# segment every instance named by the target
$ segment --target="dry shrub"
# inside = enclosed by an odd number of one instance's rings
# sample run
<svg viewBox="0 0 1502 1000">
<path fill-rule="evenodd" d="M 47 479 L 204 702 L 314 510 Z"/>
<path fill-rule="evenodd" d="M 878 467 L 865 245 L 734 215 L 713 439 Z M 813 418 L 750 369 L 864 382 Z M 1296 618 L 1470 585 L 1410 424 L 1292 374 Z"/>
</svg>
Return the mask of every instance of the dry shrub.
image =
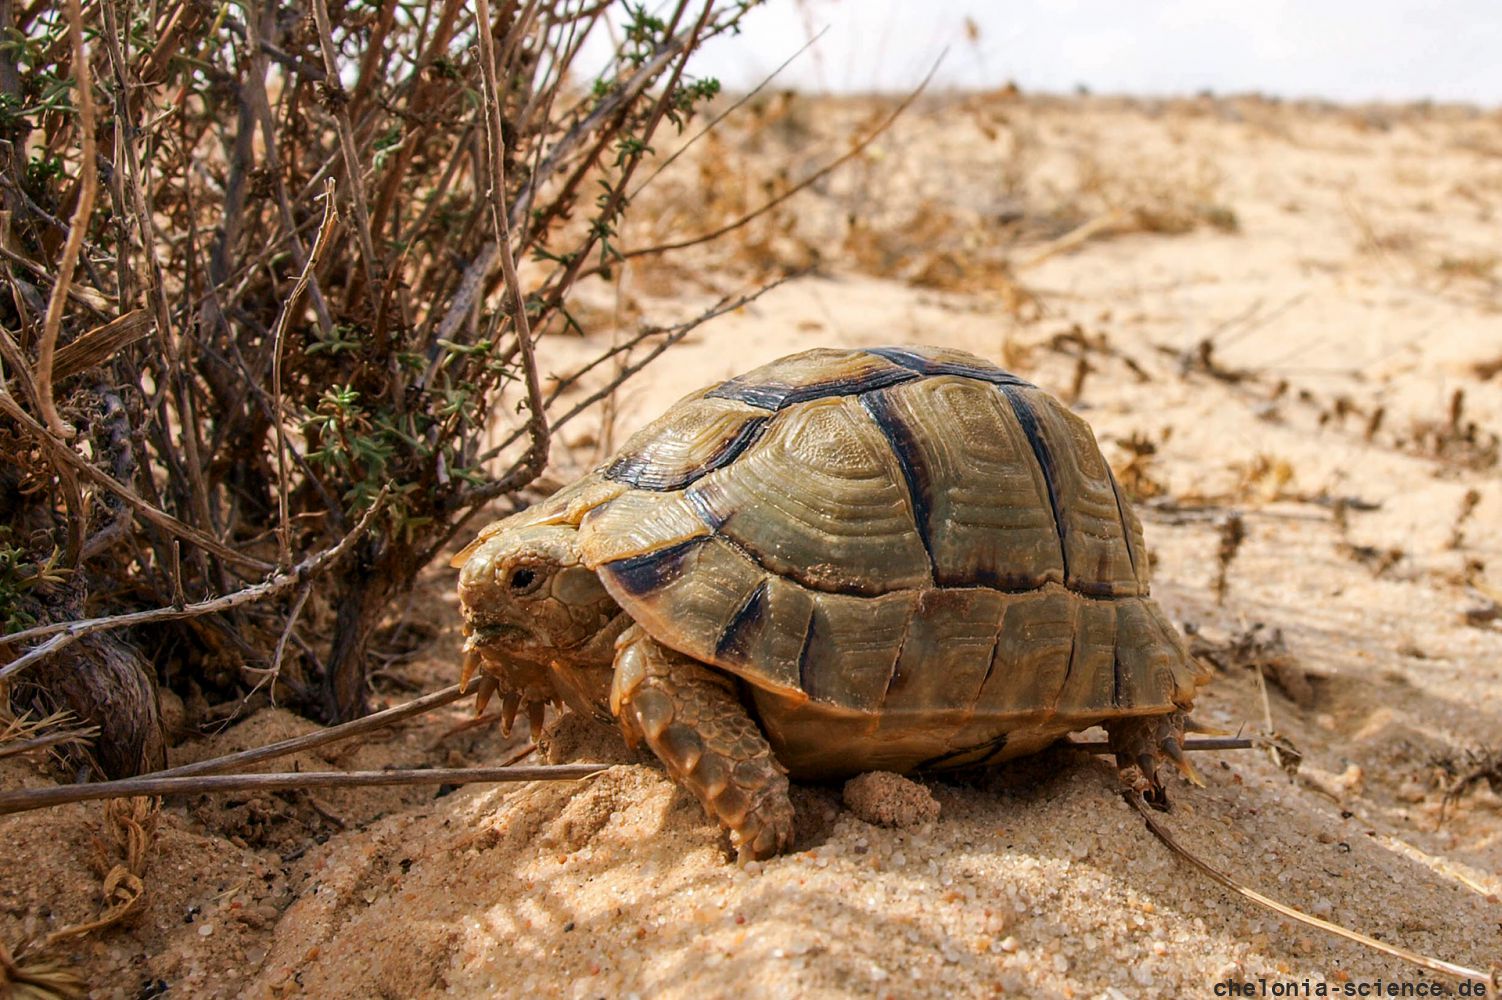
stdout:
<svg viewBox="0 0 1502 1000">
<path fill-rule="evenodd" d="M 0 525 L 0 617 L 8 637 L 1 676 L 33 682 L 12 696 L 63 703 L 87 722 L 128 693 L 148 729 L 156 726 L 153 685 L 158 678 L 192 697 L 224 702 L 261 692 L 333 720 L 365 710 L 367 643 L 388 606 L 479 508 L 524 489 L 546 466 L 551 435 L 603 394 L 578 401 L 540 383 L 539 362 L 556 339 L 582 333 L 568 307 L 578 281 L 611 276 L 623 258 L 618 233 L 655 153 L 719 87 L 686 71 L 686 61 L 707 39 L 734 31 L 753 3 L 681 0 L 654 13 L 630 3 L 309 0 L 309 5 L 73 2 L 0 4 L 0 276 Z M 693 323 L 626 336 L 595 354 L 592 386 L 628 377 Z M 582 66 L 582 40 L 611 30 L 617 45 L 607 66 Z M 144 736 L 105 771 L 135 771 L 159 758 Z M 98 690 L 63 692 L 54 671 L 83 674 Z M 85 654 L 132 666 L 113 682 Z"/>
<path fill-rule="evenodd" d="M 1208 160 L 1158 162 L 1145 159 L 1125 162 L 1118 158 L 1106 161 L 1090 150 L 1077 152 L 1075 190 L 1065 197 L 1067 204 L 1083 218 L 1115 214 L 1121 218 L 1115 233 L 1143 232 L 1179 236 L 1206 226 L 1225 233 L 1239 232 L 1240 222 L 1234 210 L 1223 202 L 1221 193 L 1222 175 Z"/>
</svg>

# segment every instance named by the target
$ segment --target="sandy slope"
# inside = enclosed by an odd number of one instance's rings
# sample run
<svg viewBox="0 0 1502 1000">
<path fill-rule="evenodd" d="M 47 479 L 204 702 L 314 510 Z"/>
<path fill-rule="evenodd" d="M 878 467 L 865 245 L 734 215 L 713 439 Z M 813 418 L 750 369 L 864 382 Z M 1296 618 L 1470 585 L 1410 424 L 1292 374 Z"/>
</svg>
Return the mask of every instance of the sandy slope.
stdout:
<svg viewBox="0 0 1502 1000">
<path fill-rule="evenodd" d="M 1439 821 L 1444 757 L 1502 740 L 1502 628 L 1464 618 L 1502 588 L 1502 491 L 1485 434 L 1502 428 L 1502 376 L 1481 377 L 1502 354 L 1502 270 L 1496 233 L 1502 206 L 1502 117 L 1442 109 L 1344 111 L 1231 101 L 1163 105 L 993 99 L 934 105 L 904 122 L 863 160 L 741 250 L 795 260 L 820 248 L 823 268 L 693 335 L 620 394 L 615 440 L 694 387 L 803 346 L 914 342 L 957 346 L 1002 361 L 1056 392 L 1071 396 L 1082 356 L 1089 369 L 1075 402 L 1120 470 L 1134 434 L 1157 445 L 1144 470 L 1164 493 L 1141 509 L 1156 562 L 1154 592 L 1173 618 L 1215 642 L 1257 623 L 1281 630 L 1298 676 L 1269 696 L 1273 724 L 1306 754 L 1297 779 L 1250 751 L 1201 761 L 1208 788 L 1175 787 L 1171 828 L 1211 862 L 1281 899 L 1393 942 L 1482 968 L 1502 960 L 1502 800 L 1481 782 Z M 579 785 L 372 793 L 170 805 L 161 819 L 142 921 L 71 950 L 102 996 L 136 996 L 159 980 L 180 996 L 785 996 L 1200 996 L 1225 977 L 1418 981 L 1418 973 L 1299 927 L 1221 892 L 1165 853 L 1116 795 L 1112 770 L 1083 754 L 1059 751 L 970 783 L 927 781 L 942 816 L 910 832 L 874 827 L 843 809 L 837 789 L 801 789 L 798 853 L 738 869 L 695 803 L 652 768 L 629 763 Z M 97 806 L 1 820 L 0 929 L 7 940 L 95 913 L 98 881 L 88 867 Z M 488 762 L 510 746 L 492 729 L 433 742 L 461 717 L 456 710 L 327 758 L 336 767 Z M 784 110 L 745 144 L 726 147 L 727 174 L 760 159 L 813 160 L 802 131 L 862 120 L 867 107 Z M 437 571 L 413 605 L 447 630 L 406 675 L 436 688 L 451 672 L 455 642 L 449 572 Z M 1198 716 L 1226 729 L 1261 725 L 1263 707 L 1251 670 L 1233 666 L 1206 690 Z M 656 308 L 708 299 L 727 258 L 694 276 L 628 282 L 621 295 Z M 181 760 L 259 743 L 307 724 L 266 713 L 219 737 L 177 748 Z M 1020 238 L 1019 262 L 1091 218 L 1108 220 L 1101 237 L 1006 276 L 1003 240 Z M 1247 527 L 1220 605 L 1213 592 L 1220 520 L 1236 509 Z M 576 426 L 561 441 L 555 477 L 593 461 L 602 431 Z M 619 747 L 562 733 L 555 756 L 595 760 Z M 1476 442 L 1443 441 L 1457 389 Z M 548 356 L 565 372 L 572 345 L 559 342 Z M 12 764 L 6 782 L 45 779 Z M 1209 336 L 1212 366 L 1192 353 Z M 1480 497 L 1457 527 L 1468 490 Z"/>
</svg>

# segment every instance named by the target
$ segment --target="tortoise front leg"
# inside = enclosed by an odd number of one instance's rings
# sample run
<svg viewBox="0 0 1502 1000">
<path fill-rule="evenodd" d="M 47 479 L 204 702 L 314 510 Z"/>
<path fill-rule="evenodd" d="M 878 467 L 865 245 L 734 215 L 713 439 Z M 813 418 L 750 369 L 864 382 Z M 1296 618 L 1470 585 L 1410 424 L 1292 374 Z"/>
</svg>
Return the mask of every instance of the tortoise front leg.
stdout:
<svg viewBox="0 0 1502 1000">
<path fill-rule="evenodd" d="M 785 771 L 776 760 L 766 739 L 737 697 L 732 679 L 660 644 L 635 625 L 617 640 L 611 708 L 631 746 L 644 739 L 675 781 L 693 791 L 708 813 L 726 828 L 741 861 L 764 858 L 789 849 L 793 834 L 793 814 Z"/>
</svg>

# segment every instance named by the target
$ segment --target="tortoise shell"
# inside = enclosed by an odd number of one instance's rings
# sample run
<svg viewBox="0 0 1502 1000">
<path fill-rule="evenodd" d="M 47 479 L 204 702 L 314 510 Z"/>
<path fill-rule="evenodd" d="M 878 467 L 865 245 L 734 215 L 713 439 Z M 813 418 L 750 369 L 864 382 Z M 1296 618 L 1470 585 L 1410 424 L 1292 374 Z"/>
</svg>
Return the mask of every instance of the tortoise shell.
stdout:
<svg viewBox="0 0 1502 1000">
<path fill-rule="evenodd" d="M 690 395 L 631 438 L 613 459 L 547 501 L 487 528 L 475 544 L 510 526 L 541 523 L 578 525 L 580 552 L 614 599 L 658 642 L 744 679 L 778 756 L 798 774 L 965 764 L 1029 753 L 1065 733 L 1121 716 L 1167 714 L 1188 705 L 1202 676 L 1149 594 L 1149 566 L 1140 527 L 1086 423 L 1041 389 L 974 356 L 946 348 L 894 347 L 800 352 Z"/>
</svg>

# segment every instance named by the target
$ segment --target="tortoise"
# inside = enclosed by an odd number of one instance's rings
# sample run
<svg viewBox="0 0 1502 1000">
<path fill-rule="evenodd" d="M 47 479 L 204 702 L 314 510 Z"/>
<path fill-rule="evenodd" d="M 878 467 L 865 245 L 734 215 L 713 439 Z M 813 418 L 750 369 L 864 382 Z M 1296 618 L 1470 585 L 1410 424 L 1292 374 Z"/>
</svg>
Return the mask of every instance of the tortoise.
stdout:
<svg viewBox="0 0 1502 1000">
<path fill-rule="evenodd" d="M 630 745 L 645 744 L 726 829 L 742 862 L 789 850 L 795 832 L 787 778 L 828 779 L 879 770 L 903 773 L 986 764 L 1035 752 L 1070 732 L 1104 725 L 1124 781 L 1161 797 L 1156 767 L 1166 756 L 1192 777 L 1180 749 L 1188 710 L 1205 675 L 1149 594 L 1149 564 L 1140 526 L 1086 423 L 1043 390 L 971 354 L 950 349 L 904 346 L 800 352 L 691 394 L 632 437 L 616 456 L 543 502 L 486 526 L 455 558 L 466 638 L 464 676 L 481 669 L 480 702 L 499 691 L 506 728 L 524 704 L 536 729 L 549 702 L 618 723 Z"/>
</svg>

